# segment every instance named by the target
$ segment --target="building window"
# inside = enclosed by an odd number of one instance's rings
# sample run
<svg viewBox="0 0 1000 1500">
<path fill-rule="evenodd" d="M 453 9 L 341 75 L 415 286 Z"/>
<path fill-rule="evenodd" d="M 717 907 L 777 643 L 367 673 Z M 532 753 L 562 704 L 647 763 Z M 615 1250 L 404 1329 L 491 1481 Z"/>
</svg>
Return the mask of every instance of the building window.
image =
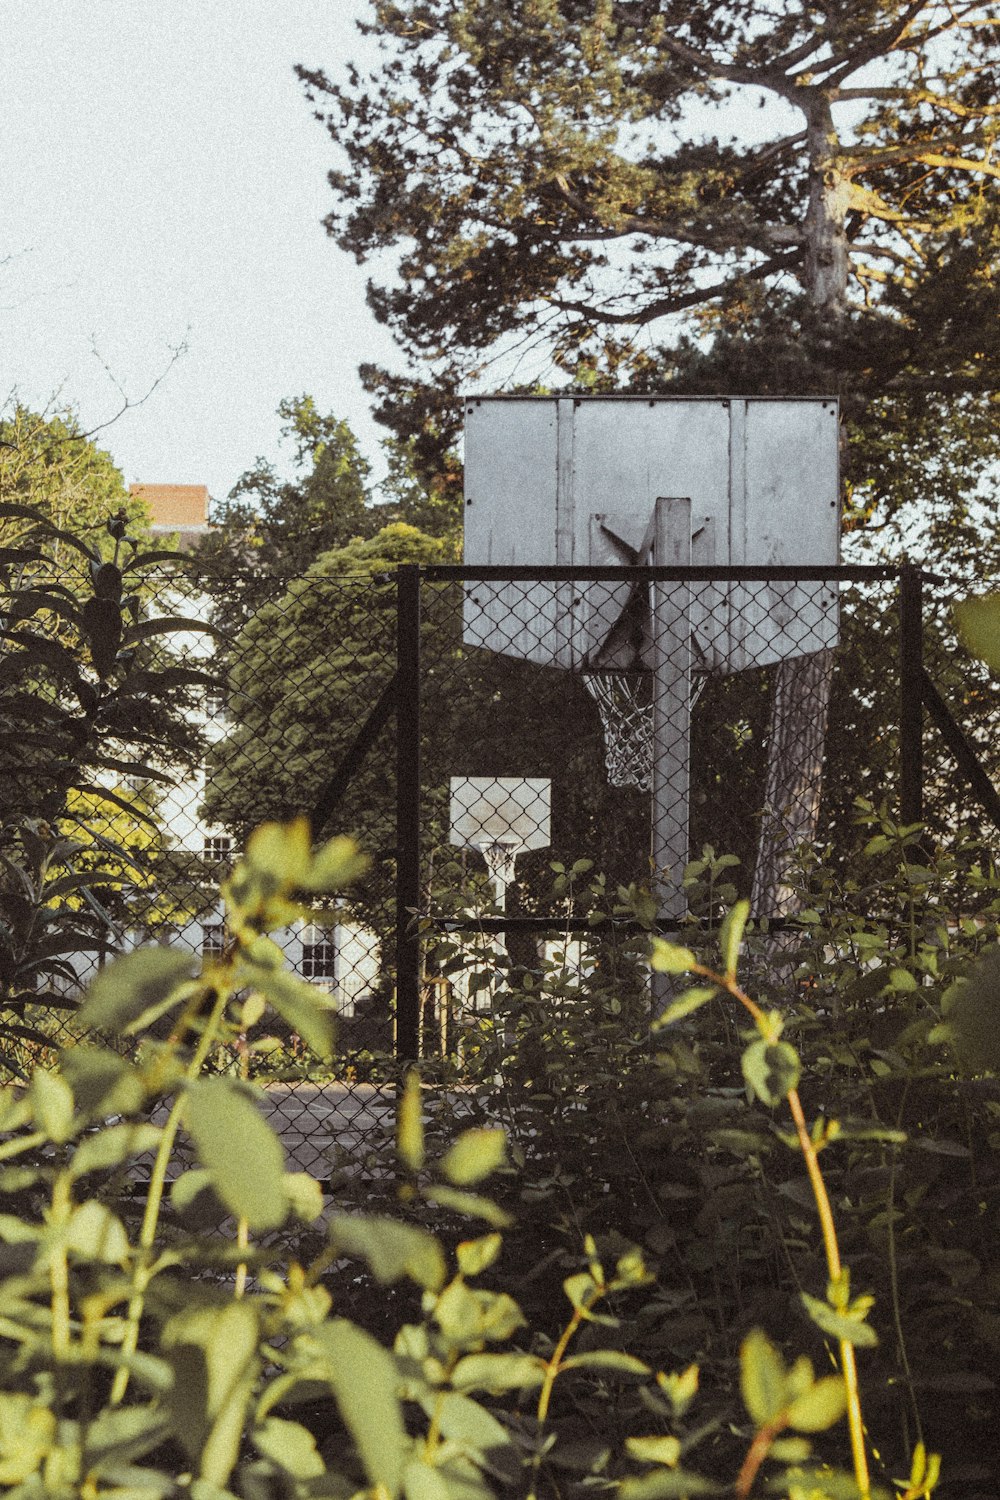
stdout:
<svg viewBox="0 0 1000 1500">
<path fill-rule="evenodd" d="M 204 705 L 206 716 L 213 720 L 221 720 L 225 718 L 227 705 L 227 695 L 225 687 L 220 684 L 214 684 L 205 689 Z"/>
<path fill-rule="evenodd" d="M 332 988 L 335 978 L 335 966 L 336 950 L 334 929 L 311 925 L 303 929 L 300 969 L 302 976 L 326 989 Z"/>
<path fill-rule="evenodd" d="M 221 957 L 225 948 L 225 940 L 226 936 L 224 923 L 217 922 L 203 924 L 202 935 L 202 955 L 205 960 Z"/>
<path fill-rule="evenodd" d="M 205 861 L 211 864 L 228 864 L 231 858 L 232 850 L 232 838 L 228 835 L 206 835 L 204 840 L 203 855 Z"/>
</svg>

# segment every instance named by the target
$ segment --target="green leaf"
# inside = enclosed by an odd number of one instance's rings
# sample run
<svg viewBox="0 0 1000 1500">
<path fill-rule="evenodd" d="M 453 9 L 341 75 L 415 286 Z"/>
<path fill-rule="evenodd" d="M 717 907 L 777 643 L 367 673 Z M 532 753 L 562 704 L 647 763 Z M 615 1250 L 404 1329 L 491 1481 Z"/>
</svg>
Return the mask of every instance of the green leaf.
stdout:
<svg viewBox="0 0 1000 1500">
<path fill-rule="evenodd" d="M 719 1484 L 700 1475 L 662 1466 L 639 1479 L 626 1479 L 620 1484 L 617 1493 L 620 1500 L 687 1500 L 691 1497 L 729 1493 L 732 1486 Z"/>
<path fill-rule="evenodd" d="M 105 1408 L 85 1427 L 84 1467 L 88 1472 L 92 1471 L 99 1475 L 109 1466 L 131 1464 L 161 1444 L 170 1434 L 170 1418 L 158 1407 L 133 1406 L 126 1408 Z"/>
<path fill-rule="evenodd" d="M 284 1184 L 284 1152 L 281 1142 L 243 1090 L 226 1078 L 197 1079 L 188 1088 L 184 1109 L 185 1124 L 194 1140 L 201 1163 L 210 1174 L 216 1193 L 235 1215 L 246 1218 L 252 1229 L 277 1228 L 287 1216 L 287 1201 Z"/>
<path fill-rule="evenodd" d="M 36 1124 L 55 1144 L 65 1143 L 73 1133 L 74 1103 L 71 1089 L 64 1079 L 57 1074 L 37 1068 L 32 1079 L 30 1091 L 33 1113 Z"/>
<path fill-rule="evenodd" d="M 958 601 L 954 606 L 954 614 L 959 634 L 969 653 L 986 662 L 994 674 L 1000 675 L 1000 592 Z"/>
<path fill-rule="evenodd" d="M 397 1148 L 400 1159 L 410 1172 L 419 1172 L 425 1161 L 425 1147 L 422 1110 L 422 1100 L 419 1074 L 412 1069 L 407 1075 L 403 1094 L 398 1106 L 397 1127 Z"/>
<path fill-rule="evenodd" d="M 323 1192 L 320 1183 L 307 1172 L 286 1172 L 283 1179 L 285 1192 L 290 1209 L 298 1219 L 306 1223 L 311 1223 L 320 1217 L 323 1211 Z"/>
<path fill-rule="evenodd" d="M 33 1477 L 47 1455 L 56 1445 L 57 1420 L 55 1414 L 43 1406 L 35 1404 L 26 1393 L 0 1393 L 0 1484 L 10 1488 L 19 1485 Z M 44 1493 L 40 1488 L 33 1486 L 29 1493 Z"/>
<path fill-rule="evenodd" d="M 480 1218 L 500 1229 L 508 1228 L 512 1222 L 510 1216 L 496 1204 L 485 1197 L 460 1191 L 442 1184 L 431 1184 L 421 1189 L 421 1193 L 424 1198 L 440 1206 L 468 1216 Z"/>
<path fill-rule="evenodd" d="M 720 951 L 723 959 L 724 971 L 728 976 L 735 976 L 738 968 L 739 954 L 744 931 L 750 910 L 750 902 L 744 899 L 739 901 L 728 911 L 721 924 L 719 934 Z"/>
<path fill-rule="evenodd" d="M 827 1376 L 817 1381 L 792 1401 L 787 1410 L 787 1419 L 790 1426 L 801 1432 L 819 1432 L 832 1427 L 845 1412 L 847 1399 L 843 1378 L 837 1376 Z"/>
<path fill-rule="evenodd" d="M 338 890 L 357 879 L 365 873 L 370 863 L 368 857 L 361 853 L 352 839 L 344 836 L 338 836 L 325 843 L 314 856 L 306 877 L 305 888 L 317 892 L 330 892 Z"/>
<path fill-rule="evenodd" d="M 298 818 L 286 823 L 268 822 L 258 826 L 250 836 L 247 843 L 245 861 L 252 870 L 265 874 L 277 885 L 301 889 L 306 885 L 312 861 L 310 826 L 306 818 Z"/>
<path fill-rule="evenodd" d="M 676 1419 L 682 1417 L 697 1393 L 700 1375 L 698 1366 L 693 1364 L 680 1372 L 658 1372 L 656 1379 L 659 1387 L 668 1396 Z"/>
<path fill-rule="evenodd" d="M 488 1454 L 494 1458 L 505 1449 L 511 1450 L 511 1439 L 509 1433 L 493 1415 L 468 1397 L 455 1392 L 448 1392 L 442 1396 L 435 1394 L 430 1396 L 428 1403 L 441 1433 L 445 1438 L 462 1446 L 475 1458 Z"/>
<path fill-rule="evenodd" d="M 327 1471 L 316 1446 L 315 1438 L 309 1429 L 296 1422 L 270 1417 L 252 1435 L 254 1445 L 261 1454 L 295 1479 L 303 1481 L 318 1477 Z"/>
<path fill-rule="evenodd" d="M 652 1023 L 652 1029 L 655 1031 L 685 1017 L 700 1008 L 718 994 L 718 987 L 713 985 L 693 987 L 685 991 L 662 1012 Z"/>
<path fill-rule="evenodd" d="M 371 1484 L 383 1486 L 391 1498 L 399 1493 L 403 1463 L 407 1442 L 397 1390 L 398 1374 L 393 1358 L 372 1336 L 342 1318 L 325 1323 L 311 1334 L 311 1341 L 321 1353 L 324 1373 L 334 1395 L 340 1414 L 356 1445 L 360 1459 Z"/>
<path fill-rule="evenodd" d="M 455 1390 L 466 1392 L 480 1390 L 495 1395 L 504 1391 L 537 1388 L 544 1380 L 545 1362 L 536 1356 L 521 1354 L 502 1354 L 474 1353 L 459 1360 L 452 1374 L 452 1384 Z"/>
<path fill-rule="evenodd" d="M 807 1439 L 795 1437 L 784 1437 L 772 1442 L 768 1451 L 768 1456 L 775 1461 L 788 1464 L 797 1464 L 805 1462 L 809 1458 L 813 1447 Z"/>
<path fill-rule="evenodd" d="M 622 1351 L 610 1350 L 595 1350 L 578 1354 L 564 1360 L 561 1367 L 565 1370 L 574 1369 L 598 1370 L 623 1375 L 647 1376 L 652 1373 L 650 1367 L 639 1359 Z"/>
<path fill-rule="evenodd" d="M 463 1276 L 472 1277 L 479 1275 L 495 1262 L 502 1248 L 502 1238 L 497 1232 L 477 1239 L 460 1242 L 456 1248 L 456 1257 L 459 1268 Z"/>
<path fill-rule="evenodd" d="M 742 1055 L 741 1066 L 747 1085 L 760 1100 L 773 1109 L 780 1104 L 790 1091 L 797 1086 L 800 1075 L 800 1061 L 794 1047 L 783 1041 L 771 1043 L 759 1038 L 748 1046 Z"/>
<path fill-rule="evenodd" d="M 580 1272 L 572 1275 L 564 1280 L 563 1287 L 565 1293 L 574 1309 L 586 1311 L 594 1300 L 598 1289 L 597 1283 L 589 1272 Z"/>
<path fill-rule="evenodd" d="M 781 1355 L 762 1330 L 754 1328 L 743 1341 L 740 1352 L 740 1381 L 742 1398 L 755 1427 L 759 1429 L 773 1421 L 783 1409 L 786 1399 L 786 1369 Z"/>
<path fill-rule="evenodd" d="M 968 976 L 949 987 L 942 1000 L 943 1024 L 930 1033 L 932 1041 L 947 1040 L 952 1044 L 964 1069 L 975 1073 L 1000 1071 L 1000 945 L 993 945 L 976 964 Z"/>
<path fill-rule="evenodd" d="M 801 1299 L 811 1319 L 823 1332 L 836 1339 L 860 1347 L 875 1347 L 879 1342 L 876 1330 L 863 1320 L 838 1312 L 828 1304 L 803 1292 Z"/>
<path fill-rule="evenodd" d="M 329 1229 L 330 1242 L 338 1249 L 363 1258 L 380 1284 L 388 1285 L 408 1276 L 419 1285 L 431 1291 L 438 1291 L 445 1282 L 446 1270 L 444 1254 L 436 1238 L 423 1229 L 384 1217 L 336 1215 L 331 1218 Z"/>
<path fill-rule="evenodd" d="M 126 634 L 126 644 L 131 644 L 163 634 L 170 635 L 180 632 L 185 633 L 196 632 L 214 635 L 218 634 L 215 626 L 209 622 L 192 617 L 170 616 L 158 616 L 140 622 L 131 626 Z"/>
<path fill-rule="evenodd" d="M 95 1200 L 90 1200 L 74 1209 L 70 1217 L 67 1233 L 67 1248 L 85 1259 L 110 1264 L 123 1265 L 128 1258 L 130 1250 L 128 1235 L 120 1219 L 106 1207 Z"/>
<path fill-rule="evenodd" d="M 680 1439 L 672 1435 L 663 1436 L 633 1437 L 626 1439 L 626 1450 L 629 1456 L 639 1462 L 661 1464 L 673 1468 L 678 1463 L 681 1451 Z"/>
<path fill-rule="evenodd" d="M 498 1128 L 473 1128 L 460 1135 L 441 1161 L 440 1166 L 442 1172 L 453 1185 L 463 1187 L 476 1184 L 504 1164 L 506 1157 L 506 1143 L 503 1130 Z"/>
<path fill-rule="evenodd" d="M 650 964 L 654 971 L 672 974 L 680 974 L 688 972 L 698 963 L 696 957 L 690 949 L 670 942 L 660 937 L 653 937 Z"/>
<path fill-rule="evenodd" d="M 415 1459 L 406 1465 L 403 1474 L 403 1489 L 407 1500 L 453 1500 L 452 1492 L 440 1468 L 433 1467 L 428 1463 Z M 479 1500 L 476 1490 L 470 1488 L 462 1500 Z"/>
<path fill-rule="evenodd" d="M 446 1338 L 458 1346 L 481 1345 L 484 1341 L 501 1342 L 509 1338 L 525 1321 L 518 1304 L 507 1294 L 472 1288 L 457 1278 L 441 1293 L 434 1307 L 434 1318 Z"/>
<path fill-rule="evenodd" d="M 230 1301 L 222 1305 L 187 1309 L 168 1320 L 161 1333 L 161 1350 L 173 1369 L 174 1383 L 166 1398 L 176 1436 L 192 1460 L 199 1464 L 200 1478 L 223 1488 L 238 1457 L 245 1417 L 259 1366 L 257 1354 L 259 1331 L 256 1311 L 248 1301 Z"/>
<path fill-rule="evenodd" d="M 312 1053 L 325 1061 L 333 1055 L 334 1046 L 335 1004 L 326 993 L 285 970 L 242 963 L 237 967 L 236 986 L 251 987 L 264 996 L 273 1008 L 303 1040 Z"/>
<path fill-rule="evenodd" d="M 99 1113 L 128 1114 L 138 1111 L 146 1097 L 140 1072 L 128 1060 L 108 1049 L 93 1045 L 79 1044 L 65 1049 L 60 1053 L 59 1069 L 70 1085 L 78 1108 L 87 1116 Z"/>
<path fill-rule="evenodd" d="M 81 1027 L 86 1030 L 131 1031 L 146 1013 L 157 1010 L 171 998 L 178 1004 L 181 998 L 180 988 L 191 978 L 195 964 L 193 955 L 158 946 L 151 946 L 138 949 L 113 961 L 92 982 L 78 1017 Z"/>
<path fill-rule="evenodd" d="M 146 1124 L 121 1124 L 103 1127 L 95 1133 L 83 1138 L 73 1156 L 70 1165 L 71 1174 L 77 1178 L 91 1171 L 110 1169 L 136 1155 L 156 1150 L 162 1135 L 161 1128 Z"/>
</svg>

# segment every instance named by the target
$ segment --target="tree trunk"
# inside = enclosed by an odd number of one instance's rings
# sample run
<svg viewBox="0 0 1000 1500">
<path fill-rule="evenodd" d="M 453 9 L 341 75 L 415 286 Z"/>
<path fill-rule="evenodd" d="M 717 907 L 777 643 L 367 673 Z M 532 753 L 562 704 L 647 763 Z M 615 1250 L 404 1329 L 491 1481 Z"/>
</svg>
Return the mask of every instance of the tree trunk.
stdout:
<svg viewBox="0 0 1000 1500">
<path fill-rule="evenodd" d="M 760 916 L 783 917 L 793 914 L 800 903 L 789 882 L 789 868 L 800 845 L 815 841 L 819 809 L 824 748 L 834 657 L 830 649 L 784 660 L 774 670 L 774 686 L 765 793 L 758 857 L 754 874 L 751 909 Z"/>
<path fill-rule="evenodd" d="M 798 846 L 815 841 L 819 813 L 824 749 L 833 666 L 831 650 L 786 659 L 775 667 L 769 739 L 766 790 L 752 894 L 753 912 L 764 918 L 792 915 L 800 903 L 788 882 L 788 868 Z M 849 183 L 837 159 L 839 144 L 828 101 L 814 96 L 808 107 L 807 139 L 810 162 L 810 188 L 806 219 L 806 288 L 812 307 L 834 324 L 846 314 L 849 259 L 846 225 Z"/>
</svg>

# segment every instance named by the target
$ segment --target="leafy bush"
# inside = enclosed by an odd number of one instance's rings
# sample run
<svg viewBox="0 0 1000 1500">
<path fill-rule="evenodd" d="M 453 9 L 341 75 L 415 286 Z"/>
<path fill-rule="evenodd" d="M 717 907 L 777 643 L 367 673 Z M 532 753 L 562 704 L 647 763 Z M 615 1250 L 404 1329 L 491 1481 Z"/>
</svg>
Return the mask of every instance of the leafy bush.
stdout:
<svg viewBox="0 0 1000 1500">
<path fill-rule="evenodd" d="M 842 1192 L 825 1188 L 818 1159 L 853 1134 L 822 1114 L 809 1126 L 797 1093 L 800 1007 L 785 1015 L 753 1000 L 736 975 L 747 907 L 731 907 L 710 945 L 722 960 L 659 941 L 652 959 L 659 972 L 695 981 L 661 1016 L 662 1070 L 702 1072 L 693 1026 L 724 998 L 753 1021 L 739 1085 L 703 1092 L 711 1128 L 705 1163 L 733 1151 L 745 1174 L 779 1148 L 806 1169 L 827 1261 L 826 1275 L 810 1264 L 797 1300 L 806 1320 L 780 1342 L 827 1341 L 839 1371 L 821 1374 L 805 1353 L 789 1358 L 773 1335 L 751 1325 L 739 1332 L 738 1366 L 665 1356 L 702 1338 L 680 1328 L 691 1309 L 692 1266 L 679 1278 L 666 1242 L 658 1275 L 622 1233 L 611 1204 L 598 1231 L 581 1230 L 562 1276 L 561 1315 L 549 1304 L 534 1333 L 504 1282 L 515 1274 L 500 1231 L 510 1226 L 504 1183 L 531 1192 L 533 1178 L 510 1167 L 503 1132 L 487 1118 L 463 1130 L 431 1160 L 425 1090 L 412 1075 L 400 1097 L 393 1213 L 325 1210 L 319 1183 L 289 1170 L 246 1078 L 205 1074 L 206 1065 L 270 1007 L 324 1057 L 334 1045 L 330 999 L 287 972 L 270 934 L 301 913 L 303 899 L 339 886 L 362 867 L 351 843 L 338 839 L 313 855 L 305 823 L 262 826 L 224 888 L 230 940 L 223 955 L 196 972 L 190 955 L 150 946 L 111 963 L 89 990 L 80 1024 L 136 1042 L 131 1059 L 95 1042 L 66 1049 L 56 1072 L 37 1070 L 28 1091 L 3 1095 L 0 1337 L 6 1350 L 0 1394 L 0 1481 L 19 1496 L 347 1497 L 361 1491 L 409 1500 L 473 1500 L 496 1493 L 553 1495 L 616 1483 L 624 1500 L 721 1493 L 750 1496 L 766 1462 L 772 1486 L 798 1500 L 888 1491 L 864 1482 L 866 1443 L 852 1352 L 875 1343 L 869 1295 L 851 1284 L 831 1222 Z M 417 1301 L 389 1347 L 336 1308 L 330 1293 L 359 1260 L 376 1286 L 412 1283 Z M 913 1500 L 934 1488 L 937 1463 L 918 1442 L 902 1493 Z M 791 1257 L 805 1264 L 814 1214 L 797 1196 Z M 746 1084 L 759 1112 L 741 1125 L 732 1118 Z M 187 1137 L 197 1164 L 177 1175 L 172 1164 Z M 847 1410 L 851 1442 L 842 1445 L 834 1430 Z M 894 1151 L 900 1131 L 882 1133 L 877 1149 Z M 835 1468 L 843 1452 L 853 1452 L 854 1477 Z M 299 1224 L 288 1254 L 274 1237 Z M 431 1212 L 441 1217 L 445 1242 L 426 1227 Z M 655 1161 L 655 1145 L 635 1139 L 634 1150 Z M 500 1192 L 485 1198 L 480 1186 L 491 1173 Z M 945 1021 L 962 1037 L 961 1005 Z M 309 1261 L 296 1256 L 309 1239 L 318 1247 Z M 608 1079 L 596 1079 L 595 1100 L 607 1097 Z M 776 1112 L 788 1100 L 792 1132 Z M 648 1121 L 656 1129 L 661 1087 Z M 511 1148 L 525 1159 L 524 1132 Z"/>
</svg>

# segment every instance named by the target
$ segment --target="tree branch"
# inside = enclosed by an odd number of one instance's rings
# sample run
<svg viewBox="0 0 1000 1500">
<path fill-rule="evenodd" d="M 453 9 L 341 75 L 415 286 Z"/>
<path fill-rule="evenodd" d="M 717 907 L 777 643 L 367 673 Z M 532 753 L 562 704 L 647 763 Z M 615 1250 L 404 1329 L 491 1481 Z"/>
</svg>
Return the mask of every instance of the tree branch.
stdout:
<svg viewBox="0 0 1000 1500">
<path fill-rule="evenodd" d="M 618 313 L 601 310 L 594 305 L 549 294 L 544 300 L 563 311 L 572 312 L 601 324 L 645 326 L 657 319 L 735 292 L 745 282 L 762 280 L 781 271 L 793 269 L 801 264 L 801 256 L 795 252 L 776 257 L 726 280 L 705 288 L 694 288 L 687 292 L 661 298 L 644 308 L 631 313 Z"/>
<path fill-rule="evenodd" d="M 826 65 L 827 84 L 839 84 L 839 78 L 846 77 L 868 63 L 894 50 L 904 38 L 912 23 L 931 0 L 913 0 L 895 23 L 871 35 L 858 48 L 850 49 L 830 59 Z"/>
</svg>

